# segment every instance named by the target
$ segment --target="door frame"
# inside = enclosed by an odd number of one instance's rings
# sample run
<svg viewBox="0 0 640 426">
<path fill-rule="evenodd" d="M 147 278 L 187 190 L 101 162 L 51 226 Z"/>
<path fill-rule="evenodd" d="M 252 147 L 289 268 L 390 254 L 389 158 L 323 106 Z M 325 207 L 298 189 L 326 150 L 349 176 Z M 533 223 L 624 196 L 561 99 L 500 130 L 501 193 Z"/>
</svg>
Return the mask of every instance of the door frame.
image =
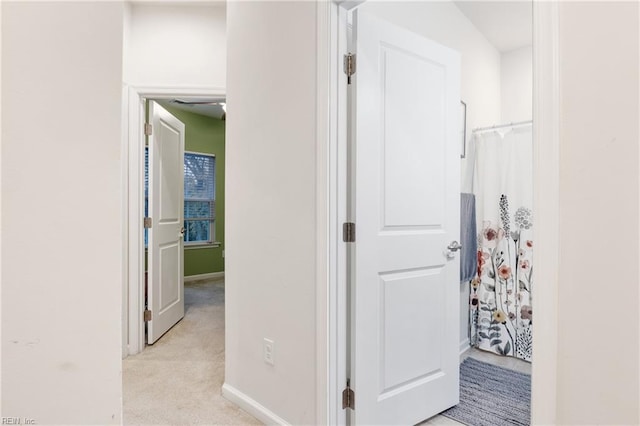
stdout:
<svg viewBox="0 0 640 426">
<path fill-rule="evenodd" d="M 144 242 L 143 235 L 144 197 L 144 157 L 145 137 L 144 133 L 145 113 L 145 99 L 157 100 L 179 98 L 189 98 L 193 99 L 217 97 L 226 97 L 226 89 L 210 87 L 140 87 L 123 85 L 123 133 L 122 162 L 124 166 L 122 172 L 122 180 L 124 188 L 123 205 L 123 273 L 123 301 L 122 358 L 141 352 L 145 346 L 145 340 L 143 315 L 144 307 Z"/>
<path fill-rule="evenodd" d="M 342 241 L 341 224 L 346 221 L 347 181 L 347 127 L 346 78 L 342 70 L 342 56 L 347 50 L 347 13 L 367 0 L 333 0 L 317 3 L 317 169 L 317 315 L 317 418 L 319 423 L 347 425 L 346 411 L 339 404 L 349 368 L 347 360 L 348 341 L 347 326 L 347 274 L 346 247 Z M 533 150 L 534 214 L 537 224 L 534 230 L 537 264 L 536 306 L 537 318 L 534 346 L 535 360 L 532 370 L 532 424 L 555 424 L 556 417 L 558 268 L 559 240 L 559 137 L 560 127 L 558 2 L 533 2 Z"/>
</svg>

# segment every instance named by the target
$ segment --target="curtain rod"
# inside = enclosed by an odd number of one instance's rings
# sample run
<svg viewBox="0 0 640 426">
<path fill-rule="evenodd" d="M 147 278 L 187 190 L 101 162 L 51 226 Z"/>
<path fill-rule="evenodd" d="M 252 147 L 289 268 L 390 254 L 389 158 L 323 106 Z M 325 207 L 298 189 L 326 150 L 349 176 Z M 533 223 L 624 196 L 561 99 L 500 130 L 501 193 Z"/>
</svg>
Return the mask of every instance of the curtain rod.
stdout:
<svg viewBox="0 0 640 426">
<path fill-rule="evenodd" d="M 529 121 L 514 122 L 506 124 L 487 127 L 477 128 L 472 130 L 474 131 L 471 132 L 476 132 L 492 130 L 501 128 L 510 127 L 515 127 L 527 125 L 532 124 L 532 120 L 527 120 Z"/>
</svg>

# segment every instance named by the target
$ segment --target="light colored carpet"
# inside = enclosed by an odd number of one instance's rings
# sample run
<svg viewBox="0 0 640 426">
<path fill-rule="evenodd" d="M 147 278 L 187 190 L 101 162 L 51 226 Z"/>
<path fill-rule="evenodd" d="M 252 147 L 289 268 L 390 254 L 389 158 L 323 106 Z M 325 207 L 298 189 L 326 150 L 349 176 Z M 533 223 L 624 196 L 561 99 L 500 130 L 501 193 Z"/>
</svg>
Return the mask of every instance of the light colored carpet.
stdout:
<svg viewBox="0 0 640 426">
<path fill-rule="evenodd" d="M 123 390 L 124 424 L 129 425 L 261 425 L 259 421 L 222 397 L 221 388 L 224 378 L 224 281 L 195 281 L 185 285 L 185 317 L 152 346 L 147 346 L 142 353 L 126 358 L 123 362 Z"/>
</svg>

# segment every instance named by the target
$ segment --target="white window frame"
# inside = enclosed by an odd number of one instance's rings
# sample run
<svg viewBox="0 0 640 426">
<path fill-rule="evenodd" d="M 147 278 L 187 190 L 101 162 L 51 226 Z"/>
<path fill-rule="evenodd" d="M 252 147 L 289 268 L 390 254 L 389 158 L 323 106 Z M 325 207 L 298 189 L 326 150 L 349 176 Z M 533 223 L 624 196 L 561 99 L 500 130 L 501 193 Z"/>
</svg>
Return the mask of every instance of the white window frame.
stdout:
<svg viewBox="0 0 640 426">
<path fill-rule="evenodd" d="M 217 200 L 217 192 L 214 186 L 214 196 L 212 201 L 214 206 L 213 219 L 209 219 L 210 223 L 209 241 L 194 241 L 192 242 L 184 241 L 184 248 L 188 249 L 193 248 L 219 247 L 221 243 L 216 241 L 216 237 L 215 226 L 217 218 L 216 211 L 215 211 Z M 217 172 L 217 166 L 216 155 L 213 154 L 195 151 L 189 151 L 185 150 L 185 154 L 190 154 L 210 157 L 214 159 L 214 185 L 216 185 L 215 175 Z M 186 226 L 187 220 L 207 220 L 207 218 L 201 218 L 189 219 L 185 217 L 184 220 Z M 185 196 L 183 200 L 185 204 L 188 198 Z M 190 199 L 189 201 L 204 201 L 202 200 Z"/>
</svg>

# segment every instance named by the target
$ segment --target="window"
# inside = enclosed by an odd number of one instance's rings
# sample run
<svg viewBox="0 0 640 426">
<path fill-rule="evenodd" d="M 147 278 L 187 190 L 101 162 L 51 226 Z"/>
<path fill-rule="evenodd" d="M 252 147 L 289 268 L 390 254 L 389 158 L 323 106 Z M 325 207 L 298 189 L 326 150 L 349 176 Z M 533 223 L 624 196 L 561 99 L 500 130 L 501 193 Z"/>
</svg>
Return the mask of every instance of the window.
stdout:
<svg viewBox="0 0 640 426">
<path fill-rule="evenodd" d="M 192 243 L 201 242 L 210 243 L 214 241 L 215 215 L 215 156 L 191 153 L 185 153 L 184 160 L 184 193 L 185 243 Z"/>
<path fill-rule="evenodd" d="M 184 238 L 185 244 L 196 244 L 211 243 L 215 241 L 215 156 L 205 154 L 185 153 L 184 158 L 184 223 L 185 233 Z M 145 148 L 145 216 L 148 216 L 148 148 Z M 147 232 L 145 228 L 144 241 L 147 246 Z"/>
</svg>

